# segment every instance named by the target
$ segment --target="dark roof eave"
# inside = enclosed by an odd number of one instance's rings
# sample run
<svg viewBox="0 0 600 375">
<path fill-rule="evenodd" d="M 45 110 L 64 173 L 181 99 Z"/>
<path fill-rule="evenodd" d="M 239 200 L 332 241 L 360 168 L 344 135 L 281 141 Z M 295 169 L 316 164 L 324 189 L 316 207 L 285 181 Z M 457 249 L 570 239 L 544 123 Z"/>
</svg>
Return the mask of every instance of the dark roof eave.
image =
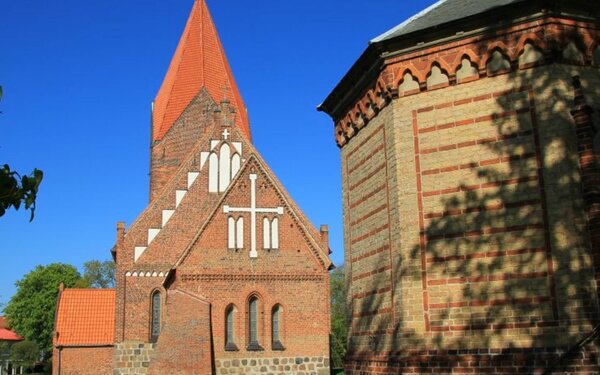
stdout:
<svg viewBox="0 0 600 375">
<path fill-rule="evenodd" d="M 382 43 L 370 43 L 366 49 L 359 58 L 323 102 L 317 108 L 318 111 L 326 113 L 333 118 L 336 119 L 341 111 L 351 104 L 353 93 L 358 90 L 364 90 L 370 82 L 370 78 L 380 71 L 375 68 L 379 68 L 383 65 L 382 52 Z"/>
</svg>

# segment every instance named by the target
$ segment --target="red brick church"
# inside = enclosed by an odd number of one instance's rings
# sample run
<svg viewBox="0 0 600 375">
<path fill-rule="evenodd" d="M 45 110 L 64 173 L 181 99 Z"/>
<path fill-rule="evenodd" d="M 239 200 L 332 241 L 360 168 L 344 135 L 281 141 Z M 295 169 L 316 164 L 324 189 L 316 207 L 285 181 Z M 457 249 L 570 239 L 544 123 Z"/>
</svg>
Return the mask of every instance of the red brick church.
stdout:
<svg viewBox="0 0 600 375">
<path fill-rule="evenodd" d="M 329 271 L 332 267 L 329 255 L 327 227 L 316 229 L 296 205 L 253 146 L 248 116 L 205 1 L 196 0 L 178 46 L 153 106 L 150 172 L 150 204 L 129 227 L 119 222 L 113 251 L 117 277 L 115 290 L 63 290 L 59 299 L 55 331 L 54 374 L 204 374 L 301 373 L 322 375 L 329 373 Z"/>
<path fill-rule="evenodd" d="M 374 39 L 320 107 L 334 119 L 335 140 L 340 148 L 342 162 L 346 275 L 352 314 L 345 374 L 483 374 L 600 374 L 600 162 L 599 156 L 600 97 L 600 1 L 591 0 L 442 0 Z M 386 13 L 403 6 L 399 1 L 388 4 Z"/>
</svg>

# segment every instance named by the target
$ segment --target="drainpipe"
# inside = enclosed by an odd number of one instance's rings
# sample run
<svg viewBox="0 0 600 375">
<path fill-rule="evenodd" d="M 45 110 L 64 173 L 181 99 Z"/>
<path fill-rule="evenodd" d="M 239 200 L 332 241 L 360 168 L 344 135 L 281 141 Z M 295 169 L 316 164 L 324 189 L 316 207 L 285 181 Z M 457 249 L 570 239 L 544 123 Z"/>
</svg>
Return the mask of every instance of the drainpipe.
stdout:
<svg viewBox="0 0 600 375">
<path fill-rule="evenodd" d="M 57 346 L 58 355 L 57 362 L 57 374 L 55 375 L 60 375 L 61 373 L 61 352 L 63 348 L 62 346 Z"/>
</svg>

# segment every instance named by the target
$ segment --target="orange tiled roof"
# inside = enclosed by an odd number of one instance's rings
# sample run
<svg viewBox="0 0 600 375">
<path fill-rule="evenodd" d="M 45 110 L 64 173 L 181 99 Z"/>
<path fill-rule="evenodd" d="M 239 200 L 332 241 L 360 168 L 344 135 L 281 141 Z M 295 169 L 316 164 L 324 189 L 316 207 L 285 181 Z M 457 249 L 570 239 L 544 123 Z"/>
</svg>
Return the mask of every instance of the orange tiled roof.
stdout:
<svg viewBox="0 0 600 375">
<path fill-rule="evenodd" d="M 14 332 L 9 329 L 7 320 L 3 317 L 0 317 L 0 341 L 19 341 L 23 340 L 23 338 L 19 336 Z"/>
<path fill-rule="evenodd" d="M 17 335 L 17 334 L 10 330 L 6 329 L 0 329 L 0 341 L 19 341 L 23 340 L 23 338 Z"/>
<path fill-rule="evenodd" d="M 236 110 L 236 124 L 245 136 L 250 140 L 250 128 L 245 106 L 234 79 L 210 13 L 204 0 L 195 0 L 193 8 L 164 80 L 154 102 L 153 121 L 153 140 L 160 140 L 167 132 L 203 87 L 205 87 L 214 100 L 218 103 L 226 95 L 231 101 Z"/>
<path fill-rule="evenodd" d="M 114 289 L 65 289 L 61 294 L 57 314 L 55 330 L 58 335 L 55 345 L 103 345 L 114 344 L 115 291 Z"/>
</svg>

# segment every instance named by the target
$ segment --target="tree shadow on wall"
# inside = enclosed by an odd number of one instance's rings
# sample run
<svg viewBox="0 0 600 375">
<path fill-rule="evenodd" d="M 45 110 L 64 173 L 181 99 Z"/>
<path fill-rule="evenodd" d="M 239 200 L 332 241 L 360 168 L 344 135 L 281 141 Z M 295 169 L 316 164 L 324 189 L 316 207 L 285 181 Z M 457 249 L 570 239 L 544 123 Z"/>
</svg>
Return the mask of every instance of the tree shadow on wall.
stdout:
<svg viewBox="0 0 600 375">
<path fill-rule="evenodd" d="M 510 366 L 510 356 L 536 352 L 537 348 L 544 348 L 545 357 L 523 355 L 519 371 L 555 373 L 578 360 L 585 364 L 597 364 L 599 359 L 592 353 L 585 357 L 580 348 L 597 338 L 596 326 L 600 322 L 592 254 L 582 193 L 581 176 L 575 125 L 571 111 L 575 106 L 573 76 L 591 68 L 592 56 L 587 56 L 579 36 L 565 31 L 557 40 L 571 41 L 561 45 L 546 46 L 543 50 L 531 39 L 517 56 L 507 57 L 510 53 L 501 49 L 478 51 L 480 56 L 489 55 L 487 75 L 494 75 L 489 64 L 498 64 L 497 82 L 505 80 L 506 87 L 486 90 L 493 97 L 481 100 L 481 106 L 489 109 L 461 130 L 457 128 L 432 133 L 418 138 L 437 137 L 438 151 L 420 157 L 423 164 L 427 158 L 438 158 L 444 166 L 422 171 L 422 191 L 420 197 L 423 208 L 421 242 L 414 245 L 405 259 L 394 259 L 393 266 L 397 301 L 410 291 L 407 286 L 420 285 L 426 293 L 426 301 L 422 302 L 425 319 L 424 332 L 410 329 L 413 317 L 407 315 L 397 316 L 394 322 L 387 318 L 370 318 L 371 336 L 351 339 L 349 351 L 353 357 L 368 356 L 414 368 L 417 372 L 430 373 L 429 366 L 451 369 L 464 366 L 459 357 L 449 360 L 447 354 L 490 355 L 482 367 Z M 591 106 L 593 98 L 600 98 L 600 82 L 593 82 L 587 73 L 583 89 Z M 378 311 L 386 308 L 382 299 L 374 296 L 363 301 L 359 311 Z M 461 149 L 460 165 L 454 165 L 446 155 L 456 154 Z M 385 275 L 373 276 L 373 285 L 386 285 Z M 395 305 L 396 311 L 404 311 L 406 306 Z M 505 45 L 516 45 L 515 41 L 506 40 Z M 363 329 L 354 325 L 353 334 Z M 580 52 L 582 66 L 572 65 L 578 62 Z"/>
</svg>

